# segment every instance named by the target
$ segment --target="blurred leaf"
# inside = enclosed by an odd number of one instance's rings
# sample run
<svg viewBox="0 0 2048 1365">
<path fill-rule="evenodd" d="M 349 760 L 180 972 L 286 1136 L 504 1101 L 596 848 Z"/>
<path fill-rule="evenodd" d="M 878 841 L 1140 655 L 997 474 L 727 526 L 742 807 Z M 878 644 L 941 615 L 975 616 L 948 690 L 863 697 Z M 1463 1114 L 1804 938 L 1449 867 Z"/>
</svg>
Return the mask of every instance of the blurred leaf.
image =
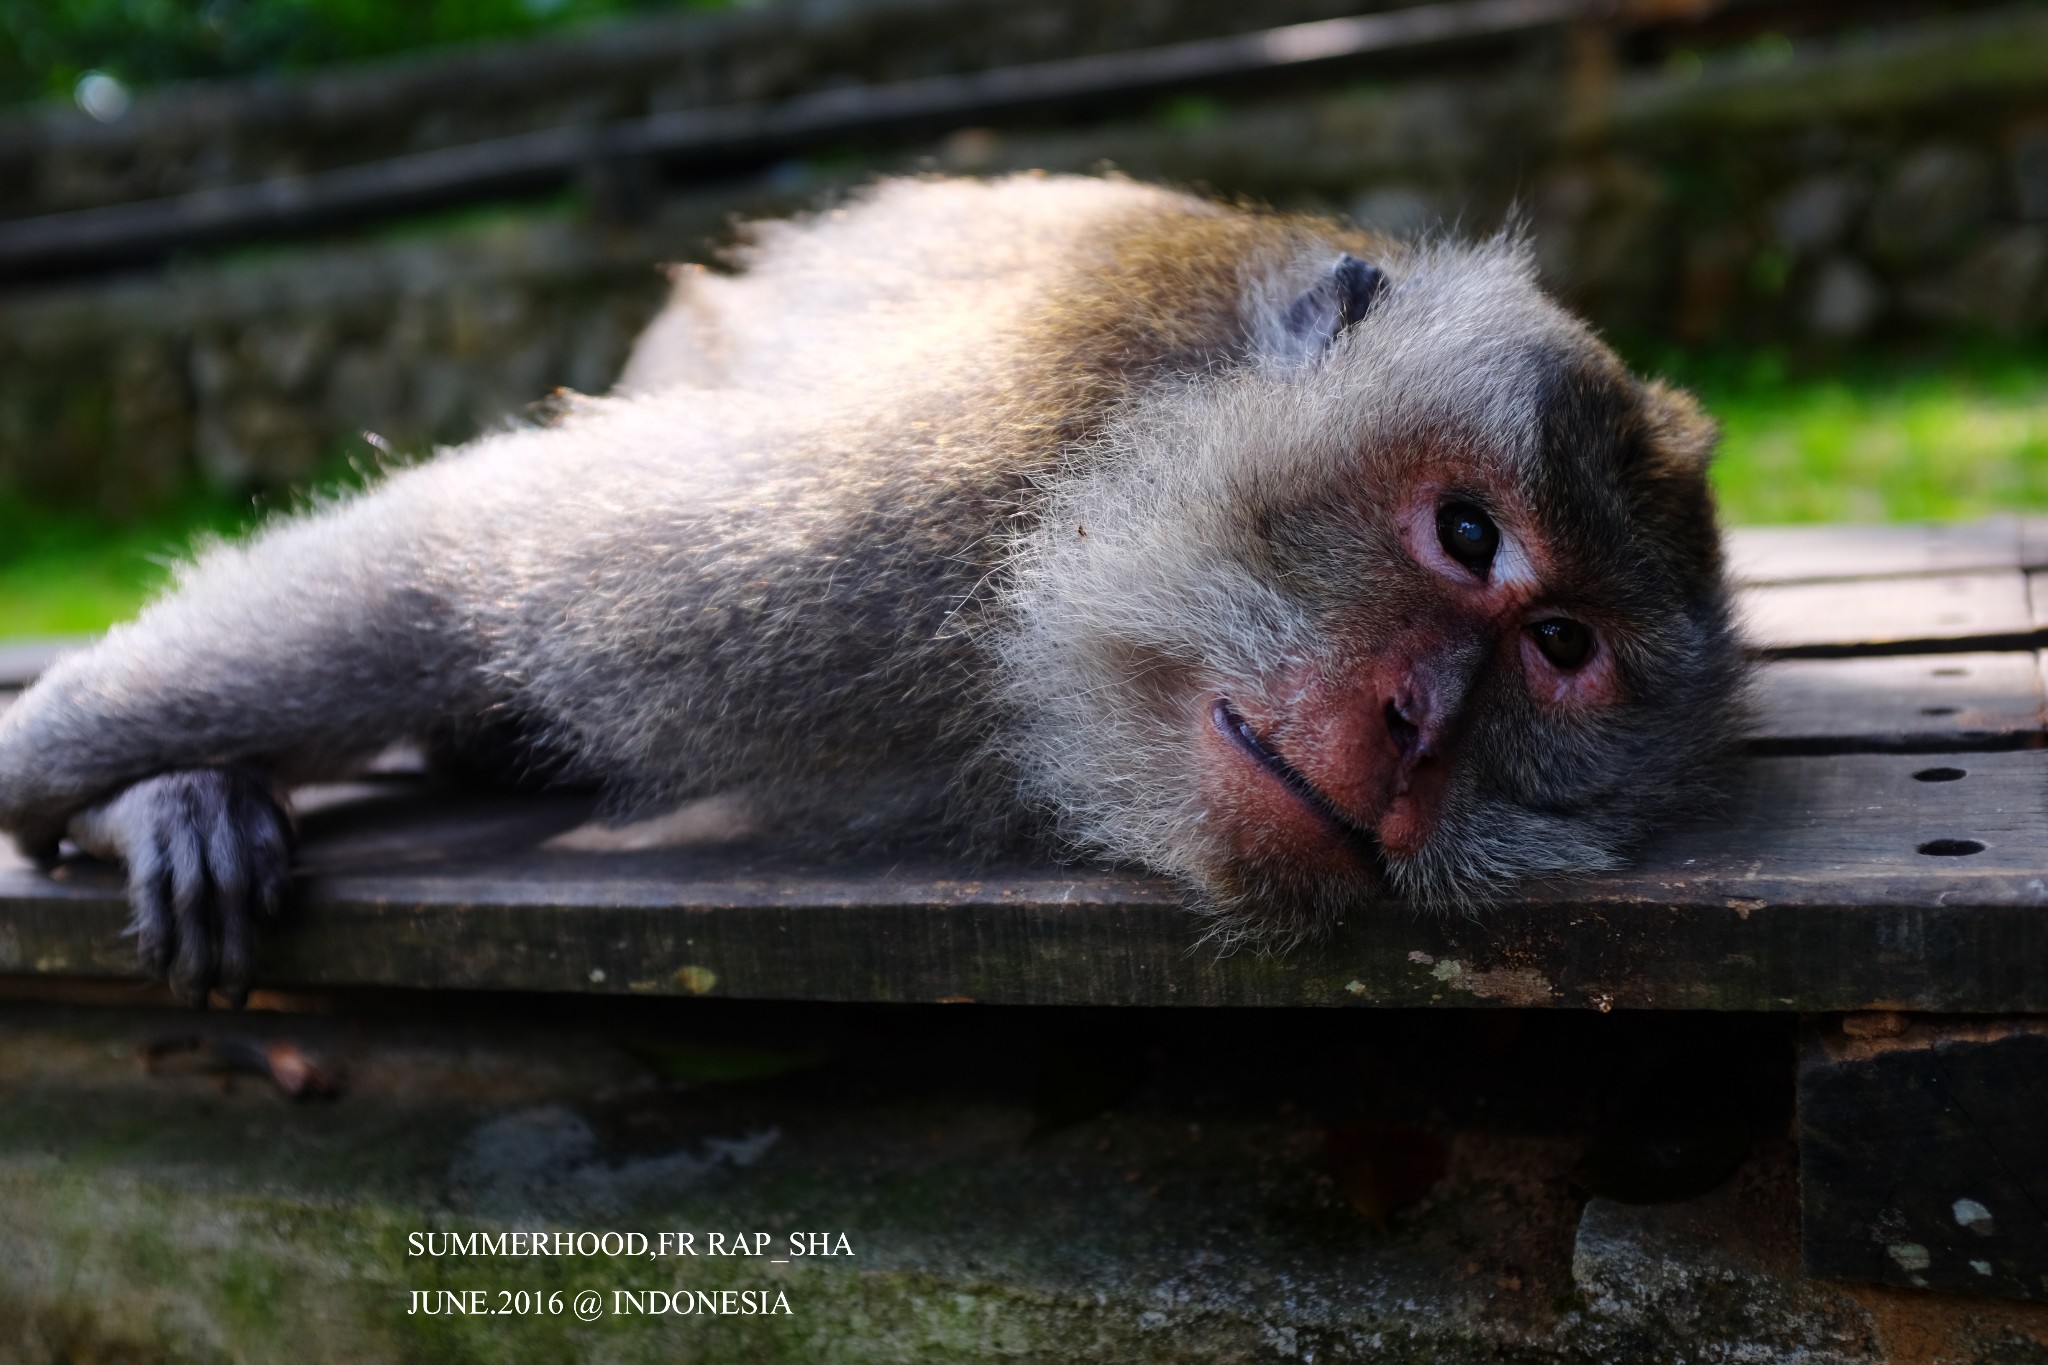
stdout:
<svg viewBox="0 0 2048 1365">
<path fill-rule="evenodd" d="M 1711 473 L 1727 522 L 1746 523 L 1963 519 L 1998 512 L 2048 508 L 2048 352 L 2028 346 L 1978 344 L 1921 355 L 1850 354 L 1806 359 L 1797 365 L 1775 350 L 1668 353 L 1651 366 L 1694 388 L 1722 427 L 1722 443 Z"/>
<path fill-rule="evenodd" d="M 1221 123 L 1227 116 L 1226 108 L 1214 98 L 1198 95 L 1186 95 L 1170 99 L 1160 106 L 1156 115 L 1157 122 L 1169 130 L 1182 133 L 1200 132 Z"/>
</svg>

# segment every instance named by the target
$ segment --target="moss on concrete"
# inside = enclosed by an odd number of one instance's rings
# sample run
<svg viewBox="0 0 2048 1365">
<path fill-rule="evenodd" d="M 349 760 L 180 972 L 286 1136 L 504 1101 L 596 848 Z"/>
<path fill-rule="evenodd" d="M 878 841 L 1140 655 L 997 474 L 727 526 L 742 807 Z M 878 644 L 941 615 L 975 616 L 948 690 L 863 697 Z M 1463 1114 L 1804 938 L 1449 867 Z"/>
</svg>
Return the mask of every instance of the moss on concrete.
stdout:
<svg viewBox="0 0 2048 1365">
<path fill-rule="evenodd" d="M 1573 1059 L 1552 1076 L 1503 1052 L 1515 1029 L 1373 1018 L 973 1011 L 929 1032 L 930 1012 L 740 1010 L 714 1002 L 529 1005 L 493 1011 L 485 1000 L 433 1021 L 387 1008 L 343 1019 L 0 1008 L 0 1361 L 827 1362 L 1612 1361 L 1673 1341 L 1693 1360 L 1876 1362 L 1888 1358 L 1883 1318 L 1856 1294 L 1800 1282 L 1793 1262 L 1788 1151 L 1760 1146 L 1737 1192 L 1676 1217 L 1613 1211 L 1582 1227 L 1574 1112 L 1588 1072 L 1614 1065 L 1595 1023 L 1532 1020 L 1526 1056 Z M 187 1029 L 289 1039 L 348 1070 L 348 1091 L 332 1103 L 292 1105 L 255 1079 L 136 1062 L 137 1043 Z M 410 1233 L 595 1231 L 771 1234 L 758 1256 L 412 1256 Z M 1395 1173 L 1331 1164 L 1342 1115 L 1422 1125 L 1442 1137 L 1443 1175 L 1420 1201 L 1365 1218 L 1354 1190 Z M 1096 1113 L 1044 1109 L 1045 1029 L 1142 1063 L 1132 1097 Z M 662 1082 L 638 1057 L 735 1045 L 731 1020 L 751 1021 L 760 1050 L 833 1053 L 825 1066 L 708 1086 Z M 617 1313 L 616 1290 L 782 1292 L 787 1317 Z M 1956 1361 L 2027 1361 L 2025 1338 L 2047 1315 L 1981 1307 L 1942 1338 Z M 563 1298 L 563 1310 L 477 1316 L 408 1312 L 414 1291 L 445 1290 Z M 785 1239 L 807 1231 L 846 1236 L 849 1256 L 793 1257 Z M 603 1312 L 587 1323 L 572 1311 L 581 1292 L 597 1292 Z M 806 1035 L 780 1020 L 826 1020 Z"/>
</svg>

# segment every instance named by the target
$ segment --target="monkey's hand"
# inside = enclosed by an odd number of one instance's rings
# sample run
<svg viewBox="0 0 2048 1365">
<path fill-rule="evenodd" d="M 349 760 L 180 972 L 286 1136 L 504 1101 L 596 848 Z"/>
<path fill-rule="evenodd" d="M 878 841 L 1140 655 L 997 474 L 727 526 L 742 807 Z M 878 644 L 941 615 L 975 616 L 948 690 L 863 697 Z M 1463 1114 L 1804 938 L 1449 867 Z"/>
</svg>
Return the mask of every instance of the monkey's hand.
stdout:
<svg viewBox="0 0 2048 1365">
<path fill-rule="evenodd" d="M 238 1008 L 246 999 L 254 967 L 254 919 L 275 915 L 288 885 L 291 838 L 290 819 L 262 779 L 244 768 L 226 767 L 175 771 L 146 779 L 71 817 L 69 837 L 86 853 L 126 862 L 132 915 L 130 929 L 145 968 L 195 1005 L 204 1005 L 209 991 L 217 988 Z"/>
</svg>

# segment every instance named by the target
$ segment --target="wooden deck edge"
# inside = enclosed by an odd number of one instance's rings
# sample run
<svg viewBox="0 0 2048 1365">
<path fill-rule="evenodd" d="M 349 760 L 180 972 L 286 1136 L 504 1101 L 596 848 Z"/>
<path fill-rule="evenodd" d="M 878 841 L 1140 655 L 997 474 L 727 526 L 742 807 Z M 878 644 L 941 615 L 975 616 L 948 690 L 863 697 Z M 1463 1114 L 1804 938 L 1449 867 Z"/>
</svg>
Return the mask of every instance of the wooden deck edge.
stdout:
<svg viewBox="0 0 2048 1365">
<path fill-rule="evenodd" d="M 1454 920 L 1395 909 L 1351 916 L 1326 942 L 1281 953 L 1221 952 L 1196 917 L 1173 903 L 683 905 L 388 901 L 352 893 L 342 879 L 309 885 L 302 906 L 264 939 L 258 982 L 273 989 L 377 987 L 891 1003 L 1308 1007 L 1535 1008 L 1814 1012 L 1870 1010 L 2048 1013 L 2048 924 L 2035 883 L 2008 877 L 1958 891 L 1953 904 L 1775 904 L 1732 897 L 1696 904 L 1521 904 Z M 14 900 L 0 929 L 0 973 L 49 978 L 140 979 L 118 896 Z"/>
</svg>

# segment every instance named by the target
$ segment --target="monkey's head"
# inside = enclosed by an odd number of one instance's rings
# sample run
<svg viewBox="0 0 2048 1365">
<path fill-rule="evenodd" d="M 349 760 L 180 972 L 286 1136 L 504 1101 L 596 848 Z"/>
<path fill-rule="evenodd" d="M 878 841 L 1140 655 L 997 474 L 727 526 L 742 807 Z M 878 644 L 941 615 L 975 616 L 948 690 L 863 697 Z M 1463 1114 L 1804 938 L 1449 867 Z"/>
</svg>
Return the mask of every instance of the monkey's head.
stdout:
<svg viewBox="0 0 2048 1365">
<path fill-rule="evenodd" d="M 1743 660 L 1734 636 L 1706 470 L 1715 431 L 1686 394 L 1635 379 L 1603 344 L 1538 290 L 1525 250 L 1507 241 L 1474 248 L 1392 249 L 1370 263 L 1327 249 L 1281 264 L 1248 293 L 1245 363 L 1145 390 L 1045 489 L 1044 517 L 1019 551 L 1004 653 L 1021 719 L 1017 755 L 1027 786 L 1078 844 L 1188 879 L 1229 929 L 1285 940 L 1312 933 L 1346 907 L 1394 894 L 1420 903 L 1468 904 L 1528 875 L 1603 868 L 1653 821 L 1695 800 L 1738 731 Z"/>
</svg>

